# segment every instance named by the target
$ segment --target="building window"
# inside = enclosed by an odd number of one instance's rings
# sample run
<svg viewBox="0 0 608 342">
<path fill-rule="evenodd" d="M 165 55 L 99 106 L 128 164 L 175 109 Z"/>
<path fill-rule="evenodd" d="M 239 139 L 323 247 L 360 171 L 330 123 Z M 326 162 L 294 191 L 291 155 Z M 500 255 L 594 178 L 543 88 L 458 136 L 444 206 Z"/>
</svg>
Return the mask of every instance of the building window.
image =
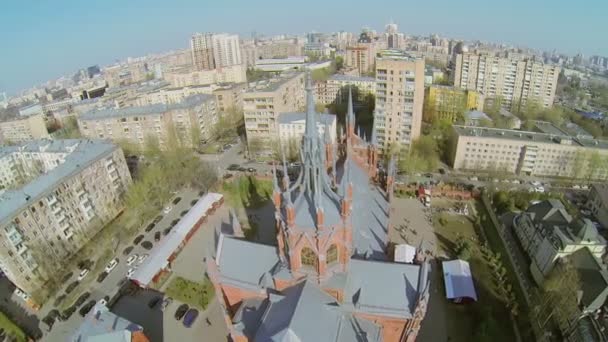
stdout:
<svg viewBox="0 0 608 342">
<path fill-rule="evenodd" d="M 338 250 L 335 244 L 332 244 L 327 251 L 326 256 L 327 264 L 331 264 L 337 261 L 338 259 Z"/>
<path fill-rule="evenodd" d="M 313 250 L 307 247 L 306 247 L 302 249 L 301 254 L 301 262 L 302 266 L 311 266 L 315 268 L 316 269 L 318 265 L 318 260 L 316 255 Z"/>
</svg>

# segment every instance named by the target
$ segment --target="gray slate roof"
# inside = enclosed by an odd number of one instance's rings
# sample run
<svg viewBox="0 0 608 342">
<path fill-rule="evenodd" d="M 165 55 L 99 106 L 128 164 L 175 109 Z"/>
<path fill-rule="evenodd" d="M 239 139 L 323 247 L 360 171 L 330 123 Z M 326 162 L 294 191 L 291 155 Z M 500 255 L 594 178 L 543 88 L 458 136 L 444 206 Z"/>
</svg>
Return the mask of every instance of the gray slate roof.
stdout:
<svg viewBox="0 0 608 342">
<path fill-rule="evenodd" d="M 588 248 L 585 247 L 573 253 L 568 257 L 578 272 L 581 286 L 580 291 L 582 291 L 581 303 L 587 311 L 594 311 L 600 308 L 604 303 L 608 295 L 608 273 L 600 261 L 595 258 Z"/>
<path fill-rule="evenodd" d="M 84 321 L 82 323 L 70 340 L 74 342 L 82 342 L 94 340 L 99 341 L 103 340 L 104 336 L 102 335 L 108 335 L 106 341 L 120 341 L 115 338 L 129 336 L 128 342 L 130 339 L 130 332 L 143 331 L 142 327 L 110 312 L 106 306 L 97 303 L 85 317 Z"/>
</svg>

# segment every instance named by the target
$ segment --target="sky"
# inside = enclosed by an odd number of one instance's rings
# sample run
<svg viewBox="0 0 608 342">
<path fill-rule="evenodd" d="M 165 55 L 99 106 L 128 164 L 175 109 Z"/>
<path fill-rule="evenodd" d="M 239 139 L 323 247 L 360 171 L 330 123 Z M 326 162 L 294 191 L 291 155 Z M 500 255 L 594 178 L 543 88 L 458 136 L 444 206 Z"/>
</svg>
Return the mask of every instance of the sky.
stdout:
<svg viewBox="0 0 608 342">
<path fill-rule="evenodd" d="M 63 0 L 3 0 L 0 10 L 0 90 L 13 94 L 18 91 L 91 65 L 105 65 L 120 59 L 188 47 L 192 32 L 232 32 L 250 37 L 253 31 L 269 35 L 282 33 L 299 34 L 311 31 L 332 32 L 341 30 L 359 32 L 364 25 L 383 32 L 384 25 L 392 19 L 403 33 L 417 35 L 434 33 L 453 38 L 501 42 L 573 54 L 608 56 L 608 21 L 604 18 L 608 10 L 608 1 L 604 0 L 500 0 L 399 0 L 349 1 L 307 0 L 303 1 L 273 0 L 105 0 L 101 1 Z"/>
</svg>

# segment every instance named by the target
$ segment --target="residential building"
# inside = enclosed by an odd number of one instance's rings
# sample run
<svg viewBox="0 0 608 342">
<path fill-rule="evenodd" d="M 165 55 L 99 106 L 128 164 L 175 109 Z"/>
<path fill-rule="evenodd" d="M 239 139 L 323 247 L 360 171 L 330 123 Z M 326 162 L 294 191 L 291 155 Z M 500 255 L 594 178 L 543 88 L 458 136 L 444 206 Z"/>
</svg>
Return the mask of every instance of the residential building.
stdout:
<svg viewBox="0 0 608 342">
<path fill-rule="evenodd" d="M 218 86 L 214 85 L 200 85 L 181 87 L 166 87 L 153 91 L 142 93 L 129 100 L 129 105 L 140 106 L 144 106 L 161 103 L 162 104 L 173 104 L 181 102 L 184 98 L 198 94 L 212 94 L 217 87 Z"/>
<path fill-rule="evenodd" d="M 277 58 L 269 59 L 260 59 L 256 60 L 253 67 L 258 70 L 269 72 L 279 72 L 286 71 L 290 69 L 299 69 L 304 67 L 306 63 L 306 57 L 302 56 L 298 56 L 294 57 Z"/>
<path fill-rule="evenodd" d="M 195 33 L 191 39 L 191 46 L 192 58 L 194 66 L 197 70 L 209 70 L 242 64 L 240 43 L 238 35 L 222 33 Z"/>
<path fill-rule="evenodd" d="M 227 112 L 228 110 L 233 109 L 241 110 L 243 107 L 243 98 L 244 94 L 247 89 L 247 83 L 232 83 L 228 84 L 220 84 L 217 88 L 213 90 L 212 94 L 214 95 L 216 101 L 218 112 L 221 113 Z"/>
<path fill-rule="evenodd" d="M 435 120 L 448 121 L 454 123 L 463 119 L 463 115 L 466 111 L 475 110 L 483 111 L 484 101 L 484 95 L 473 90 L 467 90 L 449 86 L 437 85 L 431 85 L 425 90 L 424 119 L 427 122 L 432 122 Z"/>
<path fill-rule="evenodd" d="M 292 56 L 303 56 L 303 43 L 295 39 L 285 39 L 283 40 L 275 40 L 259 42 L 257 45 L 257 52 L 258 58 L 266 59 L 277 58 L 282 58 Z"/>
<path fill-rule="evenodd" d="M 474 90 L 484 93 L 488 97 L 502 97 L 504 106 L 516 108 L 525 104 L 527 100 L 534 99 L 547 108 L 553 105 L 556 89 L 558 76 L 561 70 L 559 66 L 547 64 L 530 58 L 510 58 L 494 55 L 469 52 L 465 52 L 455 55 L 454 85 L 460 88 Z"/>
<path fill-rule="evenodd" d="M 280 113 L 278 118 L 279 126 L 279 139 L 283 142 L 297 141 L 299 145 L 305 132 L 306 117 L 306 113 L 302 112 L 297 113 Z M 318 134 L 326 139 L 326 143 L 335 145 L 337 128 L 336 123 L 336 115 L 333 114 L 315 113 Z"/>
<path fill-rule="evenodd" d="M 103 341 L 130 342 L 149 342 L 148 338 L 144 333 L 144 328 L 126 319 L 111 312 L 107 306 L 99 301 L 89 312 L 85 317 L 83 321 L 68 342 Z"/>
<path fill-rule="evenodd" d="M 121 212 L 123 208 L 121 199 L 131 180 L 122 150 L 109 142 L 86 140 L 37 140 L 1 149 L 5 159 L 8 153 L 12 160 L 11 177 L 20 181 L 32 179 L 24 185 L 4 192 L 0 197 L 0 246 L 0 269 L 18 288 L 31 295 L 46 288 L 47 281 L 60 282 L 64 274 L 66 262 L 76 255 L 85 244 Z"/>
<path fill-rule="evenodd" d="M 24 117 L 32 116 L 37 115 L 44 114 L 44 112 L 43 108 L 41 104 L 35 103 L 37 104 L 33 104 L 20 108 L 19 109 L 19 116 Z"/>
<path fill-rule="evenodd" d="M 279 135 L 278 117 L 280 113 L 291 112 L 298 112 L 304 105 L 304 78 L 305 74 L 301 72 L 283 73 L 273 79 L 260 81 L 249 85 L 249 90 L 243 94 L 243 105 L 245 125 L 248 143 L 251 143 L 252 139 L 266 141 L 277 139 Z"/>
<path fill-rule="evenodd" d="M 486 125 L 492 123 L 492 119 L 485 113 L 480 111 L 474 110 L 470 110 L 472 111 L 466 111 L 464 114 L 464 125 L 467 126 L 488 126 Z"/>
<path fill-rule="evenodd" d="M 530 270 L 534 280 L 541 285 L 545 278 L 553 269 L 558 259 L 569 256 L 582 249 L 587 249 L 591 256 L 600 261 L 605 251 L 606 241 L 588 218 L 573 218 L 566 210 L 560 200 L 550 199 L 531 205 L 527 210 L 516 216 L 513 220 L 513 228 L 522 248 L 531 260 Z"/>
<path fill-rule="evenodd" d="M 5 121 L 0 121 L 0 141 L 4 143 L 11 142 L 18 142 L 35 139 L 47 138 L 50 136 L 47 129 L 44 114 L 35 114 L 25 117 L 18 117 L 13 119 L 9 119 Z"/>
<path fill-rule="evenodd" d="M 586 205 L 605 230 L 608 229 L 608 185 L 603 183 L 593 183 L 589 192 L 587 201 Z"/>
<path fill-rule="evenodd" d="M 517 130 L 521 129 L 521 125 L 522 123 L 521 119 L 509 111 L 501 107 L 498 114 L 506 118 L 510 124 L 510 125 L 509 129 L 513 129 Z"/>
<path fill-rule="evenodd" d="M 360 43 L 354 46 L 348 46 L 346 49 L 346 53 L 344 63 L 347 67 L 351 67 L 357 70 L 359 75 L 363 75 L 373 71 L 375 60 L 375 55 L 376 53 L 374 44 L 370 43 Z"/>
<path fill-rule="evenodd" d="M 159 103 L 150 105 L 119 108 L 109 108 L 95 109 L 79 116 L 78 125 L 82 135 L 89 138 L 110 139 L 114 141 L 127 141 L 142 149 L 151 139 L 158 142 L 160 149 L 166 149 L 170 143 L 177 143 L 170 140 L 178 138 L 180 143 L 186 146 L 193 147 L 201 141 L 208 140 L 211 136 L 213 128 L 218 119 L 218 115 L 214 95 L 197 94 L 184 98 L 181 102 L 166 104 Z"/>
<path fill-rule="evenodd" d="M 576 138 L 565 134 L 545 133 L 478 127 L 471 127 L 454 125 L 452 140 L 450 144 L 452 151 L 452 167 L 456 170 L 495 171 L 507 172 L 522 175 L 600 179 L 608 179 L 608 170 L 606 163 L 600 162 L 608 157 L 608 141 L 593 139 L 586 139 Z"/>
<path fill-rule="evenodd" d="M 105 87 L 107 85 L 109 88 L 121 86 L 142 82 L 146 80 L 149 72 L 147 63 L 143 62 L 134 62 L 130 63 L 114 65 L 107 67 L 102 70 L 102 81 L 105 80 L 102 85 L 92 81 L 92 85 L 86 93 L 83 99 L 88 99 L 96 97 L 91 95 L 95 93 L 89 90 L 97 89 L 101 86 Z"/>
<path fill-rule="evenodd" d="M 376 101 L 374 117 L 374 129 L 377 135 L 378 142 L 385 148 L 392 144 L 398 144 L 407 151 L 411 143 L 419 137 L 421 129 L 423 104 L 424 100 L 424 60 L 413 58 L 401 51 L 393 50 L 386 50 L 379 53 L 376 59 Z"/>
<path fill-rule="evenodd" d="M 240 83 L 247 82 L 246 75 L 246 67 L 243 65 L 234 65 L 212 70 L 197 70 L 193 71 L 188 68 L 178 68 L 167 71 L 163 73 L 164 79 L 171 83 L 172 87 L 182 87 L 198 85 L 209 85 L 219 83 Z"/>
<path fill-rule="evenodd" d="M 227 326 L 229 339 L 233 341 L 335 341 L 414 342 L 426 313 L 430 292 L 430 269 L 422 251 L 418 251 L 414 263 L 405 264 L 390 261 L 387 253 L 390 204 L 393 182 L 396 170 L 394 161 L 388 166 L 386 188 L 376 183 L 378 146 L 355 134 L 354 114 L 350 98 L 348 105 L 346 134 L 336 145 L 326 144 L 318 133 L 312 85 L 308 79 L 305 130 L 300 149 L 302 169 L 295 183 L 291 184 L 285 163 L 280 186 L 276 176 L 278 170 L 273 170 L 273 202 L 275 210 L 277 246 L 270 246 L 245 240 L 238 222 L 233 213 L 231 225 L 233 236 L 220 234 L 215 256 L 206 259 L 207 270 Z M 327 165 L 333 165 L 331 173 L 327 173 Z M 340 158 L 336 155 L 338 150 L 342 151 Z"/>
<path fill-rule="evenodd" d="M 376 80 L 372 77 L 362 77 L 336 74 L 329 77 L 327 80 L 316 82 L 315 87 L 315 96 L 318 102 L 326 105 L 337 101 L 340 103 L 346 101 L 347 95 L 346 89 L 350 89 L 350 87 L 354 87 L 358 89 L 357 94 L 362 97 L 368 94 L 376 94 Z M 354 100 L 362 100 L 362 98 L 357 98 Z"/>
</svg>

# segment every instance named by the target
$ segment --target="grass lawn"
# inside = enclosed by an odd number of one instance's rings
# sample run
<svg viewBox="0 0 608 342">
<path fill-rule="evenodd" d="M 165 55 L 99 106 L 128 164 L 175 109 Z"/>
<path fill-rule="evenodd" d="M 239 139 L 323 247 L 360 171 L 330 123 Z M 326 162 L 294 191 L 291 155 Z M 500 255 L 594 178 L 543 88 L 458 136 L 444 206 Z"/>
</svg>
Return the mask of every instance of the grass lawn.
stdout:
<svg viewBox="0 0 608 342">
<path fill-rule="evenodd" d="M 214 289 L 209 279 L 206 277 L 202 284 L 194 282 L 181 277 L 174 277 L 165 290 L 166 295 L 171 297 L 179 301 L 199 308 L 205 310 L 211 300 L 214 293 Z"/>
<path fill-rule="evenodd" d="M 8 336 L 13 336 L 15 339 L 15 341 L 26 341 L 26 337 L 24 332 L 7 317 L 4 313 L 0 312 L 0 329 L 4 330 L 4 331 L 7 335 Z"/>
<path fill-rule="evenodd" d="M 479 240 L 473 220 L 465 216 L 442 213 L 433 217 L 434 229 L 438 239 L 439 246 L 448 257 L 455 258 L 454 248 L 457 237 L 461 235 L 470 241 L 471 249 L 471 257 L 469 261 L 479 301 L 466 304 L 455 304 L 444 300 L 447 323 L 447 333 L 453 341 L 485 340 L 486 337 L 491 336 L 493 341 L 514 341 L 515 339 L 508 312 L 503 303 L 498 300 L 494 290 L 490 270 L 483 259 L 479 246 Z M 441 276 L 439 295 L 445 296 L 445 289 L 443 283 L 443 276 Z M 441 216 L 444 224 L 440 224 L 439 216 Z"/>
<path fill-rule="evenodd" d="M 231 206 L 237 208 L 259 208 L 266 204 L 271 198 L 273 189 L 272 188 L 272 182 L 269 180 L 260 180 L 251 176 L 242 176 L 231 181 L 225 182 L 222 187 L 223 192 Z"/>
</svg>

